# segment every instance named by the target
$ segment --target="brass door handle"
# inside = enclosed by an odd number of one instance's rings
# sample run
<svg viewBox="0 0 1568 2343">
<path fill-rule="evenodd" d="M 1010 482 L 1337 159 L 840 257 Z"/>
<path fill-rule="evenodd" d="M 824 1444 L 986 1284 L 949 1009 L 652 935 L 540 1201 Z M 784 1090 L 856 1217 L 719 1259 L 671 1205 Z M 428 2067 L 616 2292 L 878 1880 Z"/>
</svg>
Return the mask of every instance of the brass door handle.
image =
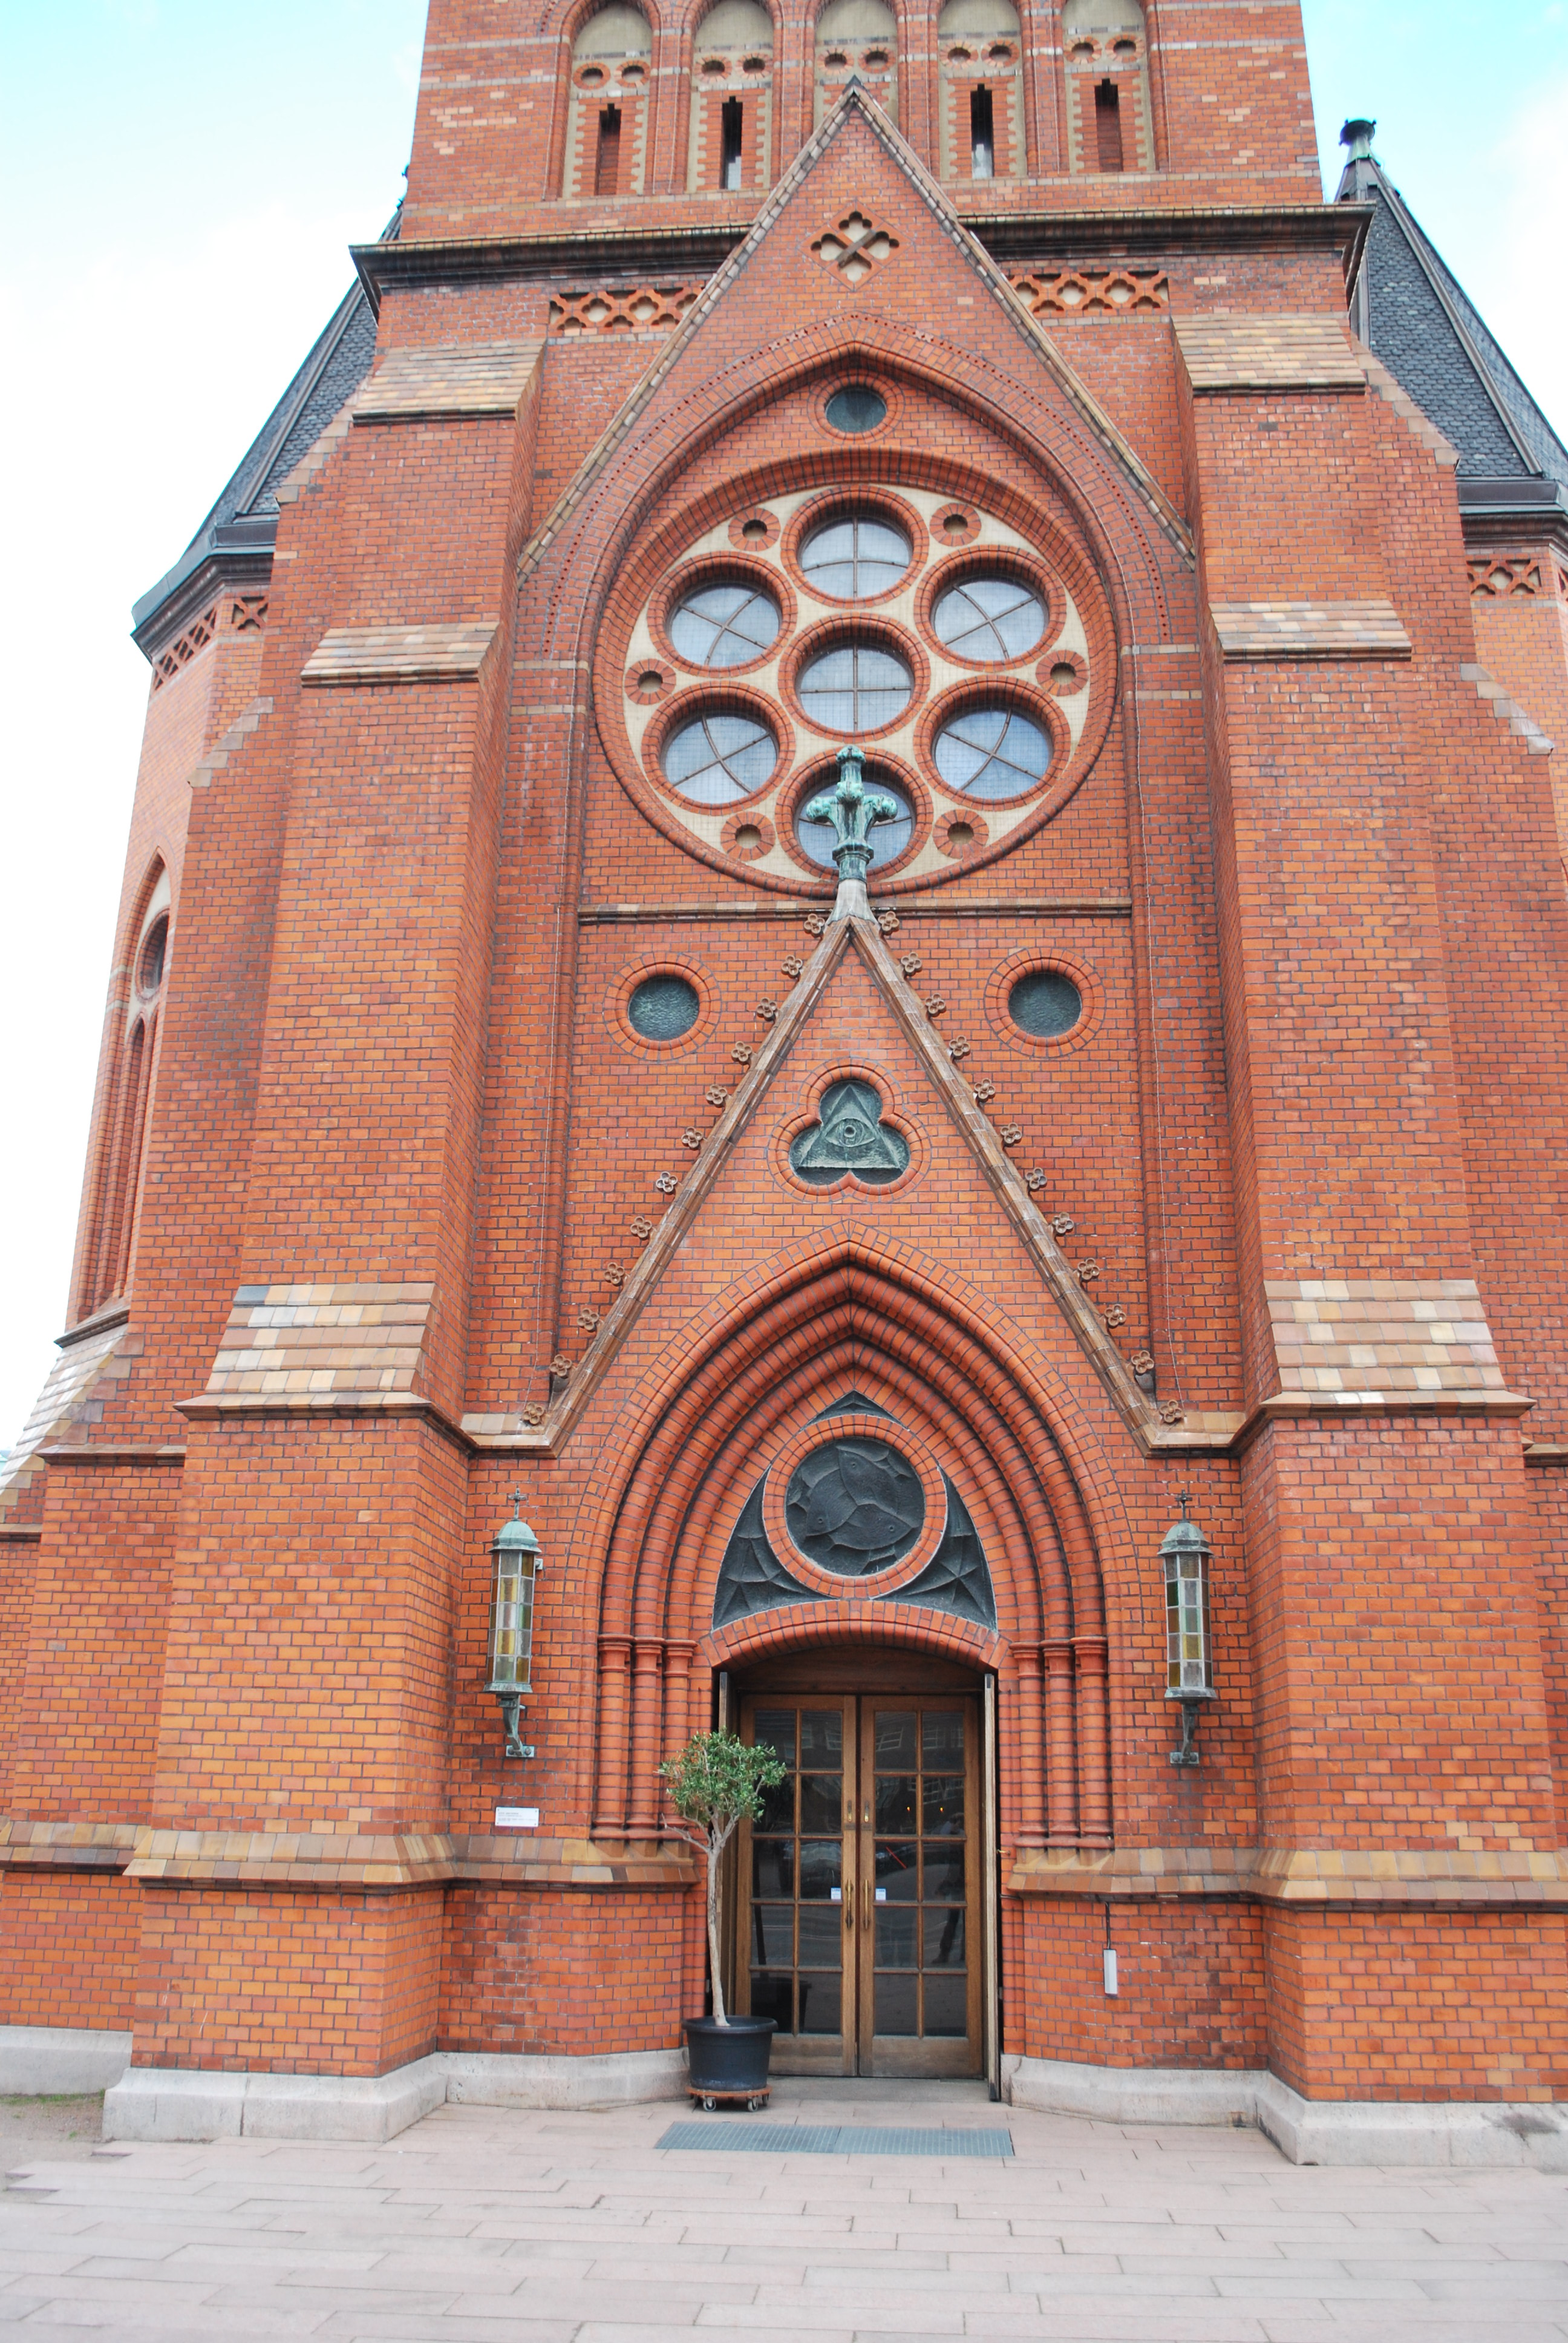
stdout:
<svg viewBox="0 0 1568 2343">
<path fill-rule="evenodd" d="M 873 1895 L 872 1883 L 869 1879 L 862 1883 L 862 1927 L 869 1930 L 872 1926 Z"/>
<path fill-rule="evenodd" d="M 855 1926 L 855 1901 L 853 1885 L 851 1884 L 844 1893 L 844 1924 L 847 1932 L 852 1933 Z"/>
</svg>

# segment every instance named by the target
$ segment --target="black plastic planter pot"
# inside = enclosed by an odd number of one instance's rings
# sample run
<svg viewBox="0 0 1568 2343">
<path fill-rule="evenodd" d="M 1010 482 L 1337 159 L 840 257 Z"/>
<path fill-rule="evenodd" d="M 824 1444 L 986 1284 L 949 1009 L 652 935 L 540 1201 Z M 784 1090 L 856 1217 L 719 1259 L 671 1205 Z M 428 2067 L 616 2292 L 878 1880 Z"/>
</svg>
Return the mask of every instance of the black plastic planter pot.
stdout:
<svg viewBox="0 0 1568 2343">
<path fill-rule="evenodd" d="M 705 2099 L 742 2097 L 767 2091 L 771 2043 L 776 2027 L 775 2020 L 750 2016 L 733 2017 L 722 2027 L 714 2017 L 705 2016 L 684 2021 L 689 2066 L 689 2089 Z"/>
</svg>

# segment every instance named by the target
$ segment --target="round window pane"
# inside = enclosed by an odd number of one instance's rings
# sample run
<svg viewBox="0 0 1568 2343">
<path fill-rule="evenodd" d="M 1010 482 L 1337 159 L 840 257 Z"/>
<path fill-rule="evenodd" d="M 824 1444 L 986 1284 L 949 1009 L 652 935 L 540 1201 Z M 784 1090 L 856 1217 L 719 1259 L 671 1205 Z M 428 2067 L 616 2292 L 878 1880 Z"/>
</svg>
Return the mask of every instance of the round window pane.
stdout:
<svg viewBox="0 0 1568 2343">
<path fill-rule="evenodd" d="M 809 536 L 801 548 L 800 564 L 803 576 L 813 589 L 826 597 L 845 600 L 862 599 L 879 595 L 895 587 L 908 570 L 913 548 L 905 532 L 885 521 L 855 515 L 830 523 Z"/>
<path fill-rule="evenodd" d="M 644 979 L 634 989 L 628 1006 L 628 1018 L 634 1031 L 646 1041 L 667 1041 L 681 1038 L 697 1023 L 700 1001 L 695 987 L 687 979 L 672 974 L 659 974 Z"/>
<path fill-rule="evenodd" d="M 1023 657 L 1040 642 L 1045 628 L 1045 608 L 1038 594 L 1011 578 L 992 575 L 970 578 L 940 598 L 932 618 L 937 637 L 960 659 L 992 663 L 1010 661 Z"/>
<path fill-rule="evenodd" d="M 1035 970 L 1025 974 L 1013 984 L 1009 995 L 1009 1015 L 1020 1030 L 1033 1038 L 1050 1038 L 1068 1033 L 1078 1023 L 1083 1008 L 1081 991 L 1069 977 L 1055 970 Z"/>
<path fill-rule="evenodd" d="M 874 774 L 868 774 L 866 789 L 890 799 L 900 809 L 894 820 L 876 822 L 869 831 L 872 867 L 891 865 L 905 852 L 914 836 L 914 810 L 903 789 Z M 831 873 L 836 868 L 833 859 L 835 833 L 832 822 L 809 822 L 799 813 L 796 821 L 796 836 L 800 848 L 812 863 Z M 828 776 L 819 776 L 816 784 L 805 791 L 801 806 L 812 802 L 831 785 Z"/>
<path fill-rule="evenodd" d="M 801 708 L 810 720 L 824 729 L 848 733 L 876 730 L 898 719 L 909 704 L 914 682 L 910 669 L 899 656 L 876 645 L 841 644 L 814 659 L 801 672 L 797 688 Z"/>
<path fill-rule="evenodd" d="M 762 655 L 778 638 L 780 611 L 769 597 L 755 588 L 739 584 L 718 584 L 701 589 L 682 598 L 668 621 L 669 640 L 679 656 L 696 665 L 723 669 L 746 664 Z"/>
<path fill-rule="evenodd" d="M 868 384 L 858 383 L 841 387 L 831 395 L 825 407 L 826 418 L 832 427 L 848 434 L 860 434 L 876 428 L 884 419 L 888 411 L 885 399 Z"/>
<path fill-rule="evenodd" d="M 1039 726 L 1016 711 L 999 707 L 971 709 L 943 729 L 937 740 L 934 754 L 939 773 L 947 788 L 981 800 L 1000 801 L 1021 796 L 1038 785 L 1050 766 L 1051 751 L 1049 735 Z"/>
<path fill-rule="evenodd" d="M 678 729 L 664 747 L 663 764 L 667 781 L 687 800 L 700 805 L 723 805 L 747 798 L 769 781 L 777 763 L 777 744 L 771 733 L 755 719 L 736 713 L 711 711 Z"/>
</svg>

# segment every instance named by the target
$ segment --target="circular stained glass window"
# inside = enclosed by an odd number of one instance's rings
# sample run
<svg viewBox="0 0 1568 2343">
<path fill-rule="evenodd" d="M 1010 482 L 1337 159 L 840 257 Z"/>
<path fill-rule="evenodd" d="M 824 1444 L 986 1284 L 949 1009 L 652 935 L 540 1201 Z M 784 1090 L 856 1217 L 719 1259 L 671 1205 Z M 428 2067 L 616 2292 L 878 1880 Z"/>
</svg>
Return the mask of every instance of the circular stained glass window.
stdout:
<svg viewBox="0 0 1568 2343">
<path fill-rule="evenodd" d="M 913 809 L 903 789 L 875 775 L 867 775 L 867 789 L 891 799 L 900 809 L 895 820 L 874 824 L 869 833 L 872 868 L 890 866 L 904 853 L 913 839 L 915 820 Z M 830 873 L 836 869 L 833 858 L 835 833 L 832 822 L 807 822 L 800 812 L 796 816 L 796 838 L 809 861 Z M 836 777 L 820 776 L 816 785 L 805 790 L 801 801 L 802 808 L 832 786 Z"/>
<path fill-rule="evenodd" d="M 889 1568 L 911 1552 L 924 1525 L 926 1507 L 922 1483 L 910 1462 L 886 1443 L 870 1437 L 851 1435 L 828 1443 L 807 1456 L 792 1473 L 785 1496 L 785 1522 L 799 1550 L 821 1569 L 843 1576 L 862 1576 Z"/>
<path fill-rule="evenodd" d="M 1082 1014 L 1082 999 L 1077 985 L 1060 970 L 1032 970 L 1017 980 L 1009 992 L 1008 1008 L 1012 1022 L 1031 1038 L 1054 1038 L 1072 1031 Z"/>
<path fill-rule="evenodd" d="M 686 799 L 696 804 L 715 806 L 731 803 L 751 795 L 770 779 L 777 762 L 777 742 L 769 730 L 752 717 L 728 711 L 709 711 L 676 729 L 662 751 L 666 780 Z"/>
<path fill-rule="evenodd" d="M 858 435 L 875 429 L 885 418 L 888 410 L 885 398 L 868 384 L 855 383 L 841 387 L 829 397 L 825 408 L 826 419 L 832 427 L 846 434 Z"/>
<path fill-rule="evenodd" d="M 1042 728 L 1013 709 L 993 707 L 970 709 L 945 727 L 936 740 L 934 754 L 939 775 L 949 789 L 978 799 L 999 802 L 1018 797 L 1035 788 L 1048 770 L 1051 755 L 1050 740 Z"/>
<path fill-rule="evenodd" d="M 676 974 L 659 973 L 642 980 L 633 990 L 628 1006 L 628 1018 L 633 1029 L 642 1039 L 657 1041 L 669 1041 L 682 1038 L 695 1025 L 699 1012 L 699 998 L 692 982 Z"/>
<path fill-rule="evenodd" d="M 803 713 L 815 724 L 826 729 L 853 734 L 879 729 L 897 719 L 908 706 L 914 682 L 906 661 L 879 645 L 849 643 L 839 645 L 815 658 L 800 671 L 796 689 Z"/>
<path fill-rule="evenodd" d="M 913 553 L 910 541 L 901 529 L 881 519 L 851 515 L 828 524 L 807 538 L 799 554 L 801 572 L 809 587 L 823 596 L 845 601 L 876 597 L 896 586 L 907 571 Z"/>
<path fill-rule="evenodd" d="M 679 656 L 696 665 L 722 669 L 749 663 L 771 647 L 779 632 L 780 612 L 771 598 L 755 588 L 740 584 L 714 584 L 683 598 L 668 620 L 670 643 Z"/>
<path fill-rule="evenodd" d="M 1023 657 L 1040 642 L 1045 628 L 1045 608 L 1040 597 L 1028 587 L 1006 576 L 984 575 L 970 578 L 940 597 L 932 614 L 936 636 L 960 659 L 987 663 L 1006 662 Z"/>
</svg>

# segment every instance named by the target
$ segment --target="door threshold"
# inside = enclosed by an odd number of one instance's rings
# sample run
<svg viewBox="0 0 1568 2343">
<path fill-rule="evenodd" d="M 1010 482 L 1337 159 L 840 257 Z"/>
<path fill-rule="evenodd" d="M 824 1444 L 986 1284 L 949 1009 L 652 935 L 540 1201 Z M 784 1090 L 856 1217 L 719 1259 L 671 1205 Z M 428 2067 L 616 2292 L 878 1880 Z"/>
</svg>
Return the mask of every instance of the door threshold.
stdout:
<svg viewBox="0 0 1568 2343">
<path fill-rule="evenodd" d="M 902 2111 L 916 2107 L 965 2109 L 993 2104 L 990 2085 L 984 2077 L 959 2078 L 817 2077 L 771 2077 L 771 2107 L 801 2107 L 815 2111 L 832 2106 L 853 2108 L 896 2105 Z"/>
</svg>

